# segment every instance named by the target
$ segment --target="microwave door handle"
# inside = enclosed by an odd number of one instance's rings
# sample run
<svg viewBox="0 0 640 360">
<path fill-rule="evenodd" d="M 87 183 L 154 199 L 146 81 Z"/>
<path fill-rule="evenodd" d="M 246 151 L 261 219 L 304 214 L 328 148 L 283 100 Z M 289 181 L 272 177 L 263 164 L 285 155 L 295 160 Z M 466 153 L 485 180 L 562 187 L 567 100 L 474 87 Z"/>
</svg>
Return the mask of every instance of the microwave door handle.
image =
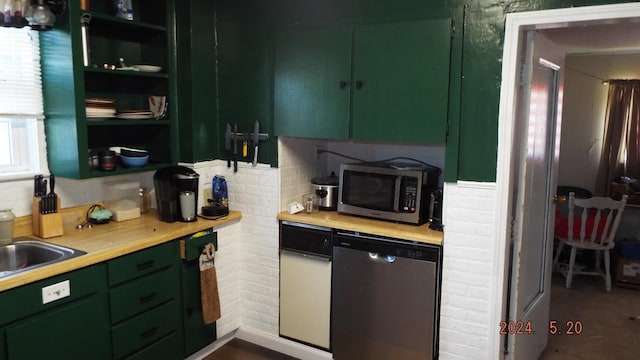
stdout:
<svg viewBox="0 0 640 360">
<path fill-rule="evenodd" d="M 394 212 L 399 213 L 400 211 L 399 207 L 400 201 L 400 195 L 402 180 L 402 176 L 398 176 L 396 177 L 395 186 L 394 203 L 393 208 L 394 206 Z"/>
<path fill-rule="evenodd" d="M 436 197 L 435 196 L 435 192 L 431 192 L 429 196 L 429 206 L 428 219 L 430 222 L 433 221 L 434 214 L 435 202 Z"/>
</svg>

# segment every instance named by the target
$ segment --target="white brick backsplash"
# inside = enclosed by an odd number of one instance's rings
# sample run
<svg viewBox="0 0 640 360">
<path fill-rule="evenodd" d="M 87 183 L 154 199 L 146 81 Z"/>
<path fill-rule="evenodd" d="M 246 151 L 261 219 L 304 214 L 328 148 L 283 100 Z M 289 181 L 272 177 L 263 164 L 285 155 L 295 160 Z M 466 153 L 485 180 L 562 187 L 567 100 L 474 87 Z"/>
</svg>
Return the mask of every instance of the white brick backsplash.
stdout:
<svg viewBox="0 0 640 360">
<path fill-rule="evenodd" d="M 444 215 L 445 233 L 443 261 L 443 274 L 441 304 L 440 343 L 440 359 L 489 359 L 489 332 L 495 328 L 495 324 L 491 324 L 492 298 L 492 291 L 495 287 L 492 271 L 493 267 L 495 208 L 495 184 L 462 182 L 457 184 L 446 183 L 444 195 Z"/>
<path fill-rule="evenodd" d="M 243 218 L 239 223 L 218 231 L 219 251 L 216 257 L 216 267 L 218 278 L 222 317 L 217 322 L 218 337 L 224 336 L 240 327 L 247 327 L 276 336 L 278 335 L 279 294 L 278 225 L 276 218 L 280 205 L 279 192 L 279 170 L 262 163 L 255 167 L 248 163 L 238 162 L 238 173 L 226 167 L 226 161 L 216 160 L 185 165 L 194 168 L 200 175 L 200 191 L 210 186 L 213 175 L 225 176 L 228 186 L 230 209 L 243 212 Z"/>
</svg>

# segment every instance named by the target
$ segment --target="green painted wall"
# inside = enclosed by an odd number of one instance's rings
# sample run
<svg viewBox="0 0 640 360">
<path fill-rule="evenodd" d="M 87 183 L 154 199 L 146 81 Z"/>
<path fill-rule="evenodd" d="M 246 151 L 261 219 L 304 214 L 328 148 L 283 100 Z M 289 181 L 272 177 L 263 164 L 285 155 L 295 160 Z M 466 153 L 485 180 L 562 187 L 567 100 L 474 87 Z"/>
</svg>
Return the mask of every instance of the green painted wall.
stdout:
<svg viewBox="0 0 640 360">
<path fill-rule="evenodd" d="M 329 21 L 356 22 L 364 19 L 389 20 L 427 15 L 452 13 L 453 18 L 464 6 L 465 12 L 462 48 L 461 93 L 460 100 L 458 138 L 448 142 L 446 180 L 496 181 L 497 129 L 505 13 L 615 3 L 624 1 L 523 0 L 519 1 L 459 0 L 275 0 L 271 1 L 249 0 L 242 1 L 220 0 L 216 3 L 219 66 L 220 116 L 218 127 L 224 130 L 224 123 L 232 121 L 249 121 L 260 120 L 272 131 L 273 127 L 272 110 L 272 89 L 271 82 L 273 63 L 272 39 L 273 33 L 278 27 L 301 23 L 320 23 Z M 269 144 L 269 151 L 260 158 L 276 164 L 275 142 L 273 138 Z M 223 138 L 219 133 L 218 155 L 222 154 Z M 211 14 L 193 13 L 194 17 L 211 17 Z M 450 157 L 458 153 L 457 162 Z M 195 76 L 192 81 L 201 81 Z"/>
</svg>

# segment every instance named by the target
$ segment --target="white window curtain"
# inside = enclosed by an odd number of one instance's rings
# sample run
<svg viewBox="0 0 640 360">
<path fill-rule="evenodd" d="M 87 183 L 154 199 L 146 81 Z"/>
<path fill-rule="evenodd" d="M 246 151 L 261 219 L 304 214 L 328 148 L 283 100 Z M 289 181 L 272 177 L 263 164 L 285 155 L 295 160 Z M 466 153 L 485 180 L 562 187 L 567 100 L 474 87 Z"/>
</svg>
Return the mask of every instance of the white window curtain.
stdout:
<svg viewBox="0 0 640 360">
<path fill-rule="evenodd" d="M 40 167 L 38 157 L 37 120 L 44 118 L 43 111 L 42 86 L 40 62 L 39 39 L 37 33 L 26 28 L 22 29 L 2 27 L 0 31 L 0 73 L 0 179 L 23 174 L 38 172 Z"/>
</svg>

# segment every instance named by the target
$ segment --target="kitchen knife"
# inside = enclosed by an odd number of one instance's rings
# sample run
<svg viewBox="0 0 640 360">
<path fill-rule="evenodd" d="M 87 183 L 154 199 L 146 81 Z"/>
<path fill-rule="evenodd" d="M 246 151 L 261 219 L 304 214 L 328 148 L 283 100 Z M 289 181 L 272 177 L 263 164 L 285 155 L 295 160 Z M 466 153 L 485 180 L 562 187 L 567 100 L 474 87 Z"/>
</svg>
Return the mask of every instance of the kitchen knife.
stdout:
<svg viewBox="0 0 640 360">
<path fill-rule="evenodd" d="M 228 122 L 226 125 L 225 134 L 225 149 L 227 157 L 228 157 L 227 162 L 227 168 L 231 168 L 231 126 Z"/>
<path fill-rule="evenodd" d="M 48 204 L 46 196 L 47 188 L 47 181 L 46 179 L 42 181 L 42 185 L 41 189 L 42 193 L 40 203 L 40 213 L 43 214 L 47 214 L 48 212 Z"/>
<path fill-rule="evenodd" d="M 58 209 L 57 208 L 57 195 L 54 190 L 55 186 L 55 175 L 51 172 L 49 179 L 49 181 L 50 191 L 48 195 L 50 199 L 50 212 L 55 213 L 57 213 Z"/>
<path fill-rule="evenodd" d="M 34 196 L 37 197 L 41 197 L 42 195 L 42 185 L 43 175 L 35 175 L 34 178 Z"/>
<path fill-rule="evenodd" d="M 254 151 L 253 152 L 253 162 L 252 166 L 256 166 L 257 165 L 258 153 L 258 147 L 260 135 L 259 134 L 259 122 L 255 121 L 254 125 L 253 140 Z"/>
<path fill-rule="evenodd" d="M 237 172 L 237 146 L 238 136 L 237 123 L 234 123 L 233 140 L 234 140 L 233 149 L 234 172 L 234 173 Z"/>
</svg>

